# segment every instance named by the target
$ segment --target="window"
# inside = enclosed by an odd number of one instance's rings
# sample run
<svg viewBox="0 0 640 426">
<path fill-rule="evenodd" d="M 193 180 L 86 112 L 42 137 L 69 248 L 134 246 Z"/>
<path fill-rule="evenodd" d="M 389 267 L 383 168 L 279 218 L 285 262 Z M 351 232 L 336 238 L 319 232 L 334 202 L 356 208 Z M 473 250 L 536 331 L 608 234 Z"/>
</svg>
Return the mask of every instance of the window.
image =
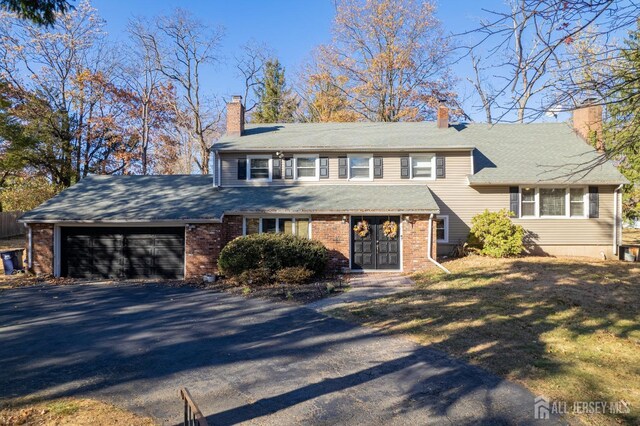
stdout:
<svg viewBox="0 0 640 426">
<path fill-rule="evenodd" d="M 520 218 L 586 218 L 587 206 L 586 188 L 582 187 L 574 187 L 570 188 L 562 187 L 553 187 L 529 188 L 525 187 L 520 189 L 520 203 L 521 207 Z"/>
<path fill-rule="evenodd" d="M 448 242 L 448 216 L 437 216 L 436 221 L 436 231 L 437 241 L 444 243 Z"/>
<path fill-rule="evenodd" d="M 584 217 L 585 209 L 585 192 L 584 188 L 570 188 L 570 217 Z"/>
<path fill-rule="evenodd" d="M 244 217 L 244 235 L 247 235 L 259 233 L 282 233 L 301 236 L 303 237 L 310 238 L 310 220 L 307 218 L 295 218 L 289 217 L 273 218 Z"/>
<path fill-rule="evenodd" d="M 372 180 L 372 156 L 349 156 L 349 179 Z"/>
<path fill-rule="evenodd" d="M 566 189 L 562 188 L 542 188 L 539 190 L 540 204 L 540 216 L 565 216 L 566 212 Z"/>
<path fill-rule="evenodd" d="M 319 166 L 318 157 L 308 156 L 301 157 L 295 157 L 296 165 L 296 179 L 303 180 L 317 180 L 319 175 L 319 171 L 318 170 Z"/>
<path fill-rule="evenodd" d="M 433 179 L 435 175 L 435 154 L 419 154 L 417 155 L 411 155 L 411 179 Z"/>
<path fill-rule="evenodd" d="M 248 156 L 247 166 L 248 168 L 248 175 L 250 180 L 261 180 L 270 181 L 272 177 L 271 164 L 271 157 L 267 156 Z"/>
<path fill-rule="evenodd" d="M 523 188 L 521 192 L 521 216 L 525 217 L 529 217 L 536 216 L 536 205 L 535 188 Z"/>
</svg>

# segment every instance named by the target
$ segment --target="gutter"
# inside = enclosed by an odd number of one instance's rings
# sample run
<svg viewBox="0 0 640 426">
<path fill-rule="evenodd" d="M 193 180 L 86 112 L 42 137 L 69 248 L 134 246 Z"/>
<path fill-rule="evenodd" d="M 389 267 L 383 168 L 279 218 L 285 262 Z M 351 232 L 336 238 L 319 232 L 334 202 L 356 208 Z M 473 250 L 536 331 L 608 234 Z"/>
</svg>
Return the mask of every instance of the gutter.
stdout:
<svg viewBox="0 0 640 426">
<path fill-rule="evenodd" d="M 451 275 L 451 272 L 432 257 L 432 253 L 433 231 L 433 221 L 434 215 L 433 213 L 429 215 L 428 243 L 428 247 L 427 254 L 428 260 L 446 273 Z"/>
<path fill-rule="evenodd" d="M 620 192 L 623 187 L 623 184 L 620 184 L 614 191 L 614 211 L 613 209 L 614 214 L 613 235 L 613 254 L 618 256 L 618 247 L 619 243 L 618 238 L 618 218 L 619 214 L 618 209 L 619 204 L 618 200 Z"/>
</svg>

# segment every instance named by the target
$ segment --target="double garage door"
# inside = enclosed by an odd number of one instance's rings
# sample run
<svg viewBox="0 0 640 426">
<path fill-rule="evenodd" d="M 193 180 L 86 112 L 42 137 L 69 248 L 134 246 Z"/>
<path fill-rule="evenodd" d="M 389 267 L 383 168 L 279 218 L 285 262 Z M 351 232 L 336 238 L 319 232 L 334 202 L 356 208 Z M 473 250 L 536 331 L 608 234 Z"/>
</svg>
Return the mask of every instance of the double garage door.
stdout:
<svg viewBox="0 0 640 426">
<path fill-rule="evenodd" d="M 112 228 L 90 227 L 63 227 L 61 231 L 61 275 L 76 278 L 140 278 L 163 279 L 182 279 L 184 275 L 184 228 Z"/>
</svg>

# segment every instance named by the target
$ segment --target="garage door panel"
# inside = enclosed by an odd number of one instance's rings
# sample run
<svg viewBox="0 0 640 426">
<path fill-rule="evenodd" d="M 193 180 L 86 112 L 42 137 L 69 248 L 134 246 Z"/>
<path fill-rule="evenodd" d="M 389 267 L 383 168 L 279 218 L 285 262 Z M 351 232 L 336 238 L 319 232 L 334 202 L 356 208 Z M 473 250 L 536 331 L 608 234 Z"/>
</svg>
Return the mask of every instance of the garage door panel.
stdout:
<svg viewBox="0 0 640 426">
<path fill-rule="evenodd" d="M 163 278 L 182 279 L 184 272 L 184 228 L 116 228 L 79 228 L 62 228 L 62 274 L 73 277 L 84 278 L 144 278 L 159 279 Z"/>
</svg>

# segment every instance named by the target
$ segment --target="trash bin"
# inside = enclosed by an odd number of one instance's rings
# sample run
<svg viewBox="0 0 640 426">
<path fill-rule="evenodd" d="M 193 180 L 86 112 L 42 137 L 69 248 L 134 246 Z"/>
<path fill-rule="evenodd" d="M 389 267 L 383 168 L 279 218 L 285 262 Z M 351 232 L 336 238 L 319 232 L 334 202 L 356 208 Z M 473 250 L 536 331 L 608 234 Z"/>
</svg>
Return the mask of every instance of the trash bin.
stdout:
<svg viewBox="0 0 640 426">
<path fill-rule="evenodd" d="M 5 275 L 11 275 L 19 271 L 23 271 L 23 263 L 22 259 L 23 249 L 15 249 L 12 250 L 0 252 L 0 257 L 2 260 Z"/>
<path fill-rule="evenodd" d="M 14 265 L 13 261 L 15 256 L 13 251 L 7 251 L 9 252 L 4 252 L 0 253 L 0 256 L 2 259 L 3 266 L 5 275 L 12 275 L 14 272 Z"/>
</svg>

